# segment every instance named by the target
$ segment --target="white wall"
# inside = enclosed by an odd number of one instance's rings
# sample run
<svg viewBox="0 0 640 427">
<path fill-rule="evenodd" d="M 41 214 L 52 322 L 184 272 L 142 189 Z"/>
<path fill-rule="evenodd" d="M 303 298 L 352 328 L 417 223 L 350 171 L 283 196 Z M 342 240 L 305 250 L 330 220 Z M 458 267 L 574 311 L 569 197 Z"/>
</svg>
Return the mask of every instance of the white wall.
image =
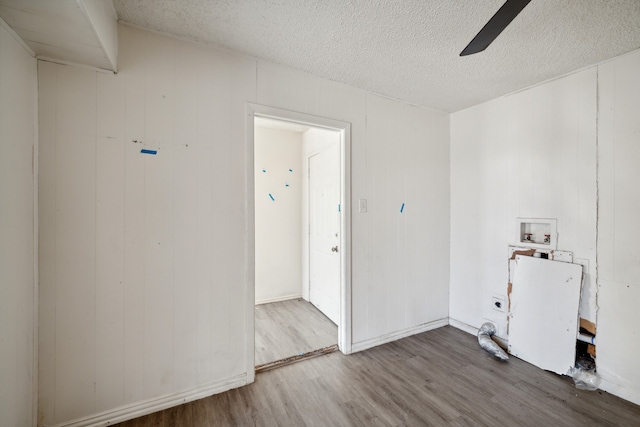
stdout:
<svg viewBox="0 0 640 427">
<path fill-rule="evenodd" d="M 300 161 L 302 166 L 301 170 L 302 192 L 302 218 L 301 229 L 302 241 L 300 250 L 302 258 L 302 298 L 309 300 L 310 285 L 309 268 L 309 245 L 310 247 L 309 235 L 309 158 L 335 144 L 340 144 L 341 138 L 339 132 L 326 129 L 314 128 L 310 128 L 302 134 L 302 149 Z"/>
<path fill-rule="evenodd" d="M 604 381 L 601 387 L 640 405 L 640 370 L 638 366 L 638 355 L 640 351 L 640 336 L 637 329 L 640 324 L 640 312 L 637 307 L 640 300 L 640 224 L 638 212 L 640 212 L 640 112 L 640 86 L 637 79 L 640 74 L 640 50 L 598 66 L 599 109 L 598 126 L 598 174 L 599 178 L 598 253 L 598 291 L 597 368 Z"/>
<path fill-rule="evenodd" d="M 638 163 L 640 159 L 638 113 L 640 109 L 640 87 L 636 81 L 640 71 L 640 51 L 519 93 L 504 97 L 451 115 L 451 286 L 450 313 L 452 324 L 468 330 L 479 327 L 485 318 L 501 321 L 490 308 L 491 293 L 504 293 L 507 280 L 507 245 L 514 242 L 516 216 L 558 218 L 558 249 L 573 251 L 576 260 L 586 260 L 588 268 L 580 311 L 582 316 L 597 322 L 597 369 L 603 380 L 601 388 L 640 404 L 640 372 L 637 368 L 637 355 L 640 351 L 636 328 L 640 320 L 636 307 L 640 294 L 640 260 L 637 242 L 640 238 L 640 226 L 636 218 L 640 200 Z"/>
<path fill-rule="evenodd" d="M 277 129 L 256 127 L 254 132 L 255 148 L 254 154 L 255 170 L 255 300 L 257 304 L 302 297 L 302 258 L 300 248 L 302 244 L 302 192 L 301 167 L 302 133 Z"/>
<path fill-rule="evenodd" d="M 596 223 L 596 69 L 589 69 L 535 88 L 497 99 L 451 115 L 451 281 L 450 316 L 453 321 L 478 328 L 486 318 L 499 322 L 500 336 L 506 336 L 506 315 L 492 310 L 491 297 L 494 293 L 506 296 L 508 277 L 508 245 L 516 243 L 516 217 L 557 218 L 558 250 L 573 251 L 574 259 L 586 259 L 589 265 L 581 311 L 584 317 L 595 320 L 595 313 L 589 308 L 595 304 L 594 280 L 596 264 L 595 247 Z"/>
<path fill-rule="evenodd" d="M 35 224 L 34 218 L 35 184 L 34 169 L 37 165 L 36 122 L 37 101 L 36 84 L 36 60 L 22 46 L 13 32 L 8 31 L 6 25 L 0 18 L 0 344 L 0 426 L 30 426 L 35 424 L 34 401 L 36 370 L 35 357 L 36 324 L 34 320 L 36 280 L 35 271 L 36 249 L 34 236 Z"/>
<path fill-rule="evenodd" d="M 251 184 L 247 180 L 254 157 L 246 137 L 246 102 L 251 102 L 352 123 L 352 199 L 369 198 L 369 213 L 352 215 L 352 335 L 356 350 L 445 323 L 448 315 L 449 115 L 397 102 L 282 67 L 221 52 L 129 27 L 120 26 L 119 74 L 113 75 L 49 63 L 40 64 L 40 190 L 41 256 L 40 403 L 41 423 L 53 424 L 103 413 L 93 420 L 122 419 L 242 384 L 253 375 L 246 370 L 253 358 L 253 336 L 247 302 L 253 301 L 249 213 Z M 140 154 L 140 148 L 157 149 L 157 155 Z M 400 203 L 406 203 L 404 214 L 399 214 Z"/>
<path fill-rule="evenodd" d="M 40 287 L 40 422 L 49 425 L 102 413 L 109 419 L 134 410 L 148 411 L 164 404 L 198 396 L 182 392 L 197 391 L 207 394 L 246 382 L 246 305 L 247 297 L 246 196 L 245 102 L 255 95 L 255 64 L 251 61 L 211 51 L 128 27 L 121 27 L 120 72 L 116 75 L 49 63 L 40 63 L 40 212 L 41 230 Z M 157 155 L 141 154 L 141 148 L 158 149 Z M 108 413 L 131 403 L 139 406 Z"/>
<path fill-rule="evenodd" d="M 382 334 L 389 339 L 399 336 L 397 331 L 416 332 L 447 323 L 449 290 L 448 254 L 449 250 L 449 147 L 448 116 L 425 109 L 376 96 L 368 95 L 367 99 L 366 146 L 357 146 L 353 155 L 353 171 L 359 177 L 363 172 L 367 180 L 354 179 L 353 204 L 353 281 L 354 348 L 366 348 Z M 361 198 L 368 199 L 368 213 L 358 213 L 357 201 Z"/>
</svg>

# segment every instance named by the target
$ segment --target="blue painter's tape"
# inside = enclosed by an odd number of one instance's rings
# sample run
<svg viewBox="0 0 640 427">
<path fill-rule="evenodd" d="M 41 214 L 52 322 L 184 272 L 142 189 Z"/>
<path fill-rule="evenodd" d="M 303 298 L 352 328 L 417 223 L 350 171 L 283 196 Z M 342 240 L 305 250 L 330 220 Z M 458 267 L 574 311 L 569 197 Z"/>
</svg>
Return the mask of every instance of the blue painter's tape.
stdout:
<svg viewBox="0 0 640 427">
<path fill-rule="evenodd" d="M 269 192 L 269 196 L 273 202 L 274 200 L 275 202 L 275 200 L 272 194 L 270 193 Z"/>
<path fill-rule="evenodd" d="M 400 213 L 404 213 L 403 212 L 405 205 L 403 202 L 400 210 Z"/>
<path fill-rule="evenodd" d="M 157 150 L 141 149 L 141 153 L 144 154 L 148 154 L 155 155 L 157 154 Z"/>
<path fill-rule="evenodd" d="M 285 186 L 287 187 L 291 186 L 287 183 L 285 183 Z"/>
<path fill-rule="evenodd" d="M 342 205 L 338 204 L 338 212 L 341 212 L 341 206 Z"/>
<path fill-rule="evenodd" d="M 289 169 L 289 172 L 292 173 L 293 171 L 293 169 Z"/>
<path fill-rule="evenodd" d="M 262 169 L 262 172 L 265 173 L 266 173 L 266 169 Z"/>
</svg>

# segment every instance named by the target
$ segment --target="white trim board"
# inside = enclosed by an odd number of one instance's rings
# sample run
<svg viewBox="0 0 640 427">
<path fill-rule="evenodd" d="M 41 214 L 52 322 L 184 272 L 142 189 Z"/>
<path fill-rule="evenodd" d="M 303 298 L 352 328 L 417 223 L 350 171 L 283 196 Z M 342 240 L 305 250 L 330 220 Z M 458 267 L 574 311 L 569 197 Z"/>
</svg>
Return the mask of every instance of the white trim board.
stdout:
<svg viewBox="0 0 640 427">
<path fill-rule="evenodd" d="M 357 352 L 365 350 L 384 344 L 424 332 L 439 328 L 449 324 L 449 318 L 444 318 L 390 333 L 382 335 L 378 337 L 354 343 L 352 346 L 352 352 Z"/>
<path fill-rule="evenodd" d="M 473 335 L 477 335 L 479 328 L 474 327 L 458 320 L 449 317 L 448 321 L 450 326 L 454 327 L 467 333 Z"/>
<path fill-rule="evenodd" d="M 294 294 L 296 295 L 282 296 L 284 297 L 271 298 L 258 301 L 255 302 L 255 305 L 259 305 L 278 302 L 286 301 L 296 299 L 303 299 L 302 295 L 300 294 Z"/>
<path fill-rule="evenodd" d="M 626 400 L 640 406 L 640 392 L 637 387 L 631 384 L 620 384 L 603 378 L 598 388 L 602 390 Z"/>
<path fill-rule="evenodd" d="M 243 373 L 223 380 L 204 384 L 195 388 L 177 393 L 166 395 L 159 398 L 151 399 L 134 404 L 125 406 L 98 414 L 55 425 L 49 427 L 84 427 L 105 426 L 129 420 L 193 401 L 207 397 L 246 385 L 247 374 Z"/>
</svg>

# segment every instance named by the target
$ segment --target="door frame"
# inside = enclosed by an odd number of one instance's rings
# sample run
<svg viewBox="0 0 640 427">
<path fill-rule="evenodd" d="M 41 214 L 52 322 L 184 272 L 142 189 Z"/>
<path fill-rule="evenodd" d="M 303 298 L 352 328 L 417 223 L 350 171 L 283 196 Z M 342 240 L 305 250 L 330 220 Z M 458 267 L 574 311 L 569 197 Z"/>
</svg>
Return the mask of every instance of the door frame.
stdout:
<svg viewBox="0 0 640 427">
<path fill-rule="evenodd" d="M 246 103 L 246 130 L 245 199 L 245 206 L 247 222 L 245 227 L 247 234 L 246 257 L 247 261 L 246 272 L 247 276 L 246 311 L 247 334 L 246 339 L 246 368 L 248 382 L 253 382 L 255 375 L 255 195 L 254 138 L 254 120 L 255 116 L 333 130 L 340 132 L 340 168 L 341 194 L 340 199 L 342 214 L 340 218 L 341 275 L 340 292 L 340 323 L 338 327 L 338 349 L 345 354 L 350 354 L 352 350 L 351 321 L 351 216 L 350 194 L 351 184 L 351 140 L 351 123 L 253 103 Z"/>
</svg>

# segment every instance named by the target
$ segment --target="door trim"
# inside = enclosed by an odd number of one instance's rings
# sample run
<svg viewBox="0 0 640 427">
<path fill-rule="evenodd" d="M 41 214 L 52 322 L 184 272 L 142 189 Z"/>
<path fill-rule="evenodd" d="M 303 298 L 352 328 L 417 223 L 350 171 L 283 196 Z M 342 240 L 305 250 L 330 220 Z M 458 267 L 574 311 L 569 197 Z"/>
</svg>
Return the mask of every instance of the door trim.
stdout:
<svg viewBox="0 0 640 427">
<path fill-rule="evenodd" d="M 246 365 L 248 382 L 253 382 L 255 374 L 255 263 L 255 224 L 254 181 L 255 177 L 254 164 L 254 120 L 256 116 L 302 124 L 314 127 L 334 130 L 340 132 L 341 208 L 343 214 L 340 218 L 341 238 L 341 273 L 340 296 L 340 324 L 338 328 L 338 349 L 345 354 L 350 354 L 352 350 L 351 321 L 351 206 L 350 202 L 351 176 L 351 140 L 351 123 L 253 103 L 246 103 L 246 148 L 245 181 L 246 241 L 246 281 L 247 285 L 246 300 Z"/>
</svg>

